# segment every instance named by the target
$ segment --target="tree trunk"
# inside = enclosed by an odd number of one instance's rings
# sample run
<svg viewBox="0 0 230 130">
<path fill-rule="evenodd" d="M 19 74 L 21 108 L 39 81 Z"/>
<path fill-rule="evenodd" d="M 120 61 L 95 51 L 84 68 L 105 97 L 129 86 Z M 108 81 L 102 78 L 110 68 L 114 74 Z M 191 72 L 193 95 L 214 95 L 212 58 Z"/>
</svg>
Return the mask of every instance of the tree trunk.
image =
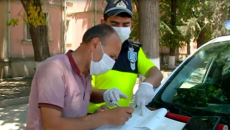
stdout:
<svg viewBox="0 0 230 130">
<path fill-rule="evenodd" d="M 36 26 L 36 27 L 31 24 L 29 24 L 30 28 L 30 33 L 32 41 L 34 52 L 34 56 L 35 62 L 39 62 L 43 61 L 49 57 L 50 57 L 50 55 L 48 43 L 48 32 L 47 25 L 42 25 Z M 27 14 L 28 17 L 29 15 L 28 13 L 29 9 L 29 4 L 32 2 L 29 0 L 21 0 L 21 2 Z M 42 11 L 41 3 L 40 0 L 34 0 L 33 6 L 40 7 L 41 10 L 39 11 Z M 41 12 L 38 12 L 38 17 L 40 13 Z M 25 1 L 27 2 L 24 2 Z"/>
<path fill-rule="evenodd" d="M 176 0 L 171 0 L 171 23 L 170 21 L 171 25 L 171 28 L 174 33 L 176 29 L 176 3 L 177 5 L 176 1 L 177 2 Z M 169 59 L 168 68 L 173 69 L 175 68 L 175 48 L 171 47 L 169 49 Z M 176 43 L 173 42 L 175 42 L 174 38 L 174 34 L 171 34 L 170 39 L 169 45 L 170 44 L 171 46 Z"/>
<path fill-rule="evenodd" d="M 35 27 L 30 25 L 30 32 L 33 46 L 34 50 L 35 61 L 39 61 L 39 62 L 44 60 L 48 58 L 49 56 L 50 58 L 50 55 L 48 43 L 48 32 L 47 27 L 46 25 L 42 25 Z"/>
<path fill-rule="evenodd" d="M 190 41 L 187 41 L 187 55 L 188 57 L 191 53 L 190 48 L 191 48 L 190 45 Z"/>
<path fill-rule="evenodd" d="M 146 56 L 152 60 L 160 70 L 159 51 L 159 0 L 138 0 L 138 1 L 136 4 L 138 5 L 139 13 L 139 21 L 140 41 L 143 45 L 143 49 L 146 54 Z"/>
<path fill-rule="evenodd" d="M 170 48 L 169 53 L 169 57 L 168 68 L 170 69 L 174 69 L 175 67 L 175 53 L 176 49 L 174 48 Z"/>
<path fill-rule="evenodd" d="M 201 31 L 198 37 L 197 42 L 197 48 L 198 48 L 204 44 L 205 42 L 205 29 L 201 30 Z"/>
</svg>

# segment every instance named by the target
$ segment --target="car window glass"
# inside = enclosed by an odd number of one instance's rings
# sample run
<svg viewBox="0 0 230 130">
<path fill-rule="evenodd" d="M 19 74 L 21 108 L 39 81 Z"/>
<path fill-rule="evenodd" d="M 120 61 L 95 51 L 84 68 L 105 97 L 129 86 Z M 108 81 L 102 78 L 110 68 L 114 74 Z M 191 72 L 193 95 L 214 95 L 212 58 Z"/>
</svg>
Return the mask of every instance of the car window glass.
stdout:
<svg viewBox="0 0 230 130">
<path fill-rule="evenodd" d="M 162 101 L 179 107 L 191 112 L 194 112 L 195 116 L 197 114 L 194 110 L 202 110 L 205 114 L 205 112 L 209 113 L 230 114 L 230 41 L 223 41 L 225 42 L 220 42 L 208 45 L 204 47 L 199 51 L 198 51 L 177 70 L 166 83 L 163 87 L 164 90 L 161 96 Z M 230 116 L 225 118 L 228 118 L 230 122 Z"/>
</svg>

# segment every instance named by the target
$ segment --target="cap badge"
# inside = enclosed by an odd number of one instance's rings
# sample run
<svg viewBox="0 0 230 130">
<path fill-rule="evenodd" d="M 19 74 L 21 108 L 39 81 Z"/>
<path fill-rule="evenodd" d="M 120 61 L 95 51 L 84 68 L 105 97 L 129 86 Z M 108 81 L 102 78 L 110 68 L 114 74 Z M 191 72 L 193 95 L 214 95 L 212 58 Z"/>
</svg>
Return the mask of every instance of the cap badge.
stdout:
<svg viewBox="0 0 230 130">
<path fill-rule="evenodd" d="M 117 3 L 116 7 L 120 7 L 127 8 L 126 4 L 122 1 L 118 2 L 120 3 Z"/>
</svg>

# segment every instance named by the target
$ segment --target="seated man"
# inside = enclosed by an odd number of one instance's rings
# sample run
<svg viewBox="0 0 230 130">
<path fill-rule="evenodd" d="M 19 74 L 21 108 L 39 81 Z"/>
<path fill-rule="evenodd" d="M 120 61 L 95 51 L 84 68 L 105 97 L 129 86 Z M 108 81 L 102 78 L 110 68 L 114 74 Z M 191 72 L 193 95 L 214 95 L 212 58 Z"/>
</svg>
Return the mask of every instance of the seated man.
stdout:
<svg viewBox="0 0 230 130">
<path fill-rule="evenodd" d="M 74 51 L 70 51 L 66 54 L 62 54 L 51 57 L 44 61 L 38 69 L 33 79 L 30 96 L 26 130 L 82 130 L 93 129 L 107 124 L 118 125 L 124 124 L 131 116 L 133 109 L 126 107 L 121 107 L 111 110 L 107 110 L 103 105 L 96 113 L 91 115 L 87 115 L 91 91 L 92 91 L 91 80 L 91 74 L 100 74 L 106 72 L 112 68 L 119 53 L 121 48 L 121 41 L 116 33 L 110 25 L 98 25 L 87 30 L 83 37 L 81 45 Z"/>
</svg>

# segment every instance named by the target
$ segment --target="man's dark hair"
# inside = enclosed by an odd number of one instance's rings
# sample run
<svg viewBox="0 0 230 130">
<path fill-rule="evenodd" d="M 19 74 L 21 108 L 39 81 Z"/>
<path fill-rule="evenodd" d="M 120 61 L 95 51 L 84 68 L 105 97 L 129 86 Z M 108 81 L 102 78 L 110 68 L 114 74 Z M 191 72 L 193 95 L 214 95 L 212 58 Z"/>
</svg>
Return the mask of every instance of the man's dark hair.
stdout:
<svg viewBox="0 0 230 130">
<path fill-rule="evenodd" d="M 85 43 L 86 43 L 90 42 L 93 38 L 98 37 L 103 45 L 105 44 L 105 39 L 114 33 L 116 33 L 114 29 L 109 25 L 103 24 L 98 24 L 100 25 L 96 25 L 87 30 L 83 36 L 82 42 L 83 41 Z"/>
<path fill-rule="evenodd" d="M 123 12 L 118 14 L 115 16 L 124 17 L 132 18 L 131 15 L 125 12 Z M 104 20 L 107 21 L 108 17 L 111 17 L 106 14 L 104 14 Z"/>
</svg>

